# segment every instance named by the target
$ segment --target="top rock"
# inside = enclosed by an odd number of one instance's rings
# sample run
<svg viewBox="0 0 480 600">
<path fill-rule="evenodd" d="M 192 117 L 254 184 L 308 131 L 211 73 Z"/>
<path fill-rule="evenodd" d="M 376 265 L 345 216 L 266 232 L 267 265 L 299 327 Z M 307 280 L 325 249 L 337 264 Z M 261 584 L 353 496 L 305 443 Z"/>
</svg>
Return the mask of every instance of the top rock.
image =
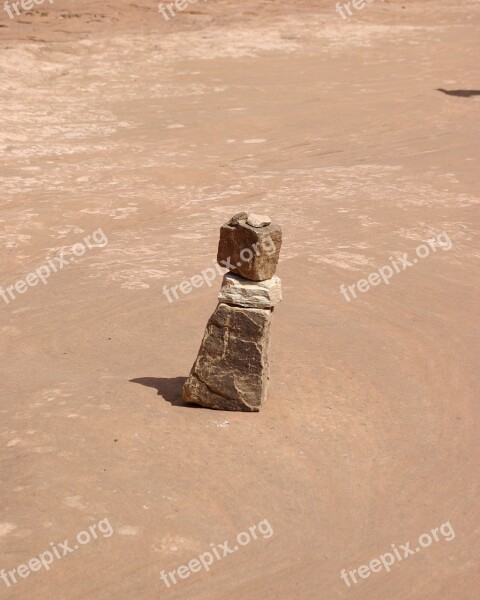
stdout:
<svg viewBox="0 0 480 600">
<path fill-rule="evenodd" d="M 272 221 L 268 216 L 255 214 L 253 213 L 247 216 L 246 223 L 255 228 L 259 228 L 264 227 L 270 225 Z"/>
<path fill-rule="evenodd" d="M 227 224 L 231 226 L 235 227 L 241 223 L 246 223 L 252 227 L 257 228 L 262 228 L 267 226 L 272 223 L 271 219 L 265 215 L 260 215 L 252 213 L 240 212 L 235 215 L 229 220 Z"/>
</svg>

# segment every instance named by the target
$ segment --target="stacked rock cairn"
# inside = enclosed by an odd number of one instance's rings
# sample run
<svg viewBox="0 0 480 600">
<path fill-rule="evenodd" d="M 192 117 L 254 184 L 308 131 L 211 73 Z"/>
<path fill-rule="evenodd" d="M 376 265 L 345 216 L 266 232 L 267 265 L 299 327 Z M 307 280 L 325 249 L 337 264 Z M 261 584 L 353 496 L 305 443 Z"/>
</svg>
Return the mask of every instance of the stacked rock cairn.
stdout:
<svg viewBox="0 0 480 600">
<path fill-rule="evenodd" d="M 266 398 L 269 375 L 270 333 L 273 308 L 282 300 L 281 279 L 275 275 L 282 242 L 281 226 L 272 223 L 268 217 L 243 212 L 236 215 L 221 227 L 217 263 L 230 269 L 224 276 L 218 299 L 218 306 L 209 320 L 197 358 L 183 389 L 183 401 L 215 409 L 258 412 Z"/>
</svg>

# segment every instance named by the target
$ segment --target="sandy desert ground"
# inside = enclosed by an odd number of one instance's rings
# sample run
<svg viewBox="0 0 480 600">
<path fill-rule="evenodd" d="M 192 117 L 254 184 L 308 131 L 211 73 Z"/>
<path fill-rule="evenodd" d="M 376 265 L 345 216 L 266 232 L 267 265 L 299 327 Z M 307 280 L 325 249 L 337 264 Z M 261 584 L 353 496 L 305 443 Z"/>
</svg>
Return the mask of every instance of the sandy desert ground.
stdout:
<svg viewBox="0 0 480 600">
<path fill-rule="evenodd" d="M 0 599 L 343 600 L 476 600 L 480 598 L 478 336 L 479 93 L 480 3 L 467 0 L 375 1 L 342 20 L 333 1 L 209 0 L 192 5 L 167 22 L 151 1 L 48 0 L 12 19 L 0 11 L 0 245 L 0 283 L 3 291 L 64 252 L 70 262 L 46 281 L 0 301 L 1 395 L 0 589 Z M 284 242 L 279 269 L 285 295 L 274 316 L 269 400 L 259 414 L 214 411 L 182 405 L 181 390 L 199 348 L 205 324 L 214 309 L 221 278 L 170 303 L 162 292 L 213 265 L 220 226 L 240 209 L 267 214 L 283 226 Z M 159 575 L 180 567 L 262 521 L 273 531 L 168 587 Z M 358 576 L 359 567 L 420 537 L 447 522 L 454 533 L 365 578 Z M 412 265 L 347 302 L 340 291 L 406 254 Z M 417 246 L 444 233 L 452 243 L 415 260 Z M 95 524 L 101 533 L 71 552 L 58 548 Z M 106 237 L 76 258 L 70 248 L 100 229 Z M 30 560 L 55 548 L 60 552 L 47 569 Z M 358 583 L 342 581 L 341 570 L 357 570 Z"/>
</svg>

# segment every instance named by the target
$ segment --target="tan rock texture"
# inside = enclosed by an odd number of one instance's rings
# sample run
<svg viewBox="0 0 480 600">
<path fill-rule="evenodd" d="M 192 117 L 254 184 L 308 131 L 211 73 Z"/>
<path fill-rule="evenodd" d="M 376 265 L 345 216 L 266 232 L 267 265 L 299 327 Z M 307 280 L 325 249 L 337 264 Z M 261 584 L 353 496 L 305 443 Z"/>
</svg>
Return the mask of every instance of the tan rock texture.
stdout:
<svg viewBox="0 0 480 600">
<path fill-rule="evenodd" d="M 264 215 L 260 215 L 252 213 L 248 215 L 246 222 L 249 225 L 256 228 L 261 228 L 270 225 L 272 221 L 268 216 Z"/>
<path fill-rule="evenodd" d="M 272 309 L 243 308 L 220 303 L 208 322 L 203 340 L 195 363 L 183 389 L 183 401 L 199 404 L 206 407 L 223 410 L 257 412 L 266 398 L 269 369 L 269 345 Z"/>
<path fill-rule="evenodd" d="M 241 276 L 230 272 L 224 275 L 221 289 L 219 293 L 218 300 L 225 303 L 238 306 L 254 308 L 268 308 L 273 307 L 279 303 L 282 299 L 282 294 L 281 279 L 275 275 L 271 278 L 267 280 L 258 282 L 248 280 Z"/>
</svg>

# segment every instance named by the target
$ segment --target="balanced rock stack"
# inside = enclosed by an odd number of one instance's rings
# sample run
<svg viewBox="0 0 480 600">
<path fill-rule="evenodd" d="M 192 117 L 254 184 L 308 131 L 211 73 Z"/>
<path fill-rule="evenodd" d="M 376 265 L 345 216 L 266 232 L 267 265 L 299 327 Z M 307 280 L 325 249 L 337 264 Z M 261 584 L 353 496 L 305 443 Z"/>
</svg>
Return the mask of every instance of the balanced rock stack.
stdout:
<svg viewBox="0 0 480 600">
<path fill-rule="evenodd" d="M 230 270 L 224 277 L 218 299 L 219 304 L 208 322 L 198 356 L 183 389 L 183 401 L 221 410 L 258 411 L 266 398 L 269 375 L 270 330 L 273 308 L 282 299 L 281 280 L 275 274 L 282 242 L 281 226 L 273 224 L 268 217 L 240 212 L 221 228 L 217 262 Z"/>
</svg>

